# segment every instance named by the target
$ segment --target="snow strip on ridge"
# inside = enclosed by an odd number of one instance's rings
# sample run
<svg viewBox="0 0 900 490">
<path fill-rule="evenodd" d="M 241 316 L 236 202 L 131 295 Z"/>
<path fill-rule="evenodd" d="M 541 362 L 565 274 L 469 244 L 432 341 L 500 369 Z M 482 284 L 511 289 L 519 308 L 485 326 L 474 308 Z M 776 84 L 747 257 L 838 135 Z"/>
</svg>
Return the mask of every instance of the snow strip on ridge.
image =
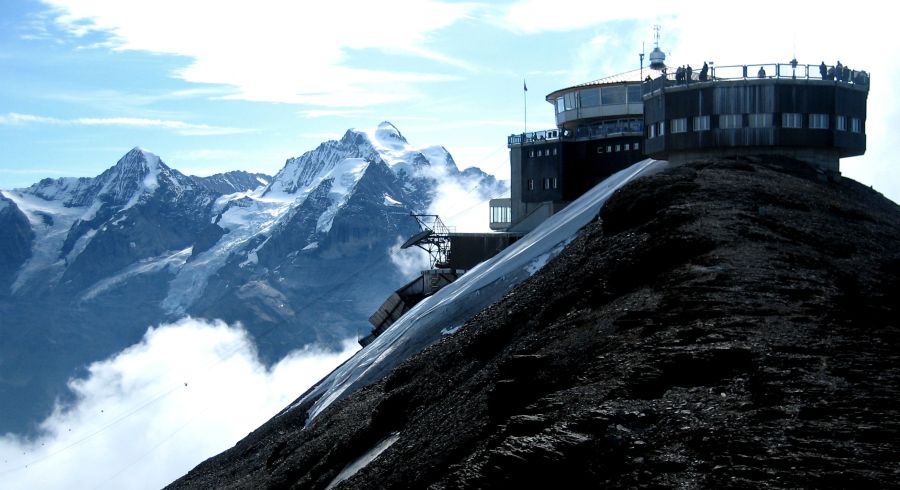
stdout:
<svg viewBox="0 0 900 490">
<path fill-rule="evenodd" d="M 609 177 L 527 235 L 496 256 L 478 265 L 456 281 L 419 303 L 367 346 L 331 373 L 281 413 L 285 413 L 299 406 L 312 403 L 307 419 L 307 425 L 333 402 L 382 377 L 404 360 L 416 354 L 440 338 L 447 327 L 459 325 L 478 312 L 498 300 L 516 285 L 528 278 L 563 248 L 560 244 L 569 240 L 595 218 L 603 204 L 618 189 L 638 177 L 662 169 L 668 162 L 646 159 Z"/>
</svg>

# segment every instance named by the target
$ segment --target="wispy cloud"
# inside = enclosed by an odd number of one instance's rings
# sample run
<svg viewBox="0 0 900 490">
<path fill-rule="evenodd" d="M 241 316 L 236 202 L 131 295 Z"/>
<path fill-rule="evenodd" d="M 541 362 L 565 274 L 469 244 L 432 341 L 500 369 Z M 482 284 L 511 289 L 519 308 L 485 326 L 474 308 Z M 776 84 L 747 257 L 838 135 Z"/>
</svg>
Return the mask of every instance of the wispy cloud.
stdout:
<svg viewBox="0 0 900 490">
<path fill-rule="evenodd" d="M 108 44 L 114 49 L 185 56 L 192 61 L 174 75 L 189 82 L 231 86 L 236 92 L 226 97 L 243 100 L 305 104 L 332 107 L 361 107 L 408 99 L 419 95 L 418 84 L 456 79 L 452 73 L 415 72 L 389 67 L 375 70 L 349 66 L 350 53 L 373 50 L 382 54 L 411 56 L 456 69 L 473 69 L 469 63 L 436 51 L 431 40 L 432 34 L 467 18 L 477 5 L 436 0 L 397 0 L 386 7 L 383 3 L 367 1 L 328 2 L 298 2 L 290 0 L 268 0 L 252 6 L 239 2 L 200 0 L 189 2 L 160 2 L 156 0 L 118 1 L 42 0 L 56 12 L 56 22 L 74 36 L 96 33 L 108 35 Z M 204 22 L 211 12 L 215 12 L 215 22 Z M 160 35 L 159 26 L 165 26 L 165 35 Z"/>
<path fill-rule="evenodd" d="M 69 119 L 65 119 L 35 115 L 10 112 L 5 114 L 0 114 L 0 125 L 50 124 L 55 125 L 98 126 L 119 126 L 158 129 L 171 130 L 183 135 L 196 136 L 204 136 L 227 135 L 254 132 L 254 129 L 213 126 L 202 124 L 195 124 L 182 121 L 144 118 L 120 117 L 105 118 L 85 117 Z"/>
<path fill-rule="evenodd" d="M 369 112 L 368 110 L 358 109 L 313 109 L 311 110 L 304 110 L 299 113 L 304 117 L 310 118 L 333 117 L 340 117 L 345 118 L 358 116 L 358 115 Z"/>
</svg>

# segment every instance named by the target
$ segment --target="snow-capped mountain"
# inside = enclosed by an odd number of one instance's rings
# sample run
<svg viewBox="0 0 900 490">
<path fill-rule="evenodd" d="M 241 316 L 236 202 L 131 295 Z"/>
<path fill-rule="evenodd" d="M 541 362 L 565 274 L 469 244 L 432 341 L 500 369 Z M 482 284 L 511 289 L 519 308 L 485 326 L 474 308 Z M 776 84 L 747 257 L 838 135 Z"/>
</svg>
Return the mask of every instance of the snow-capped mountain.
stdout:
<svg viewBox="0 0 900 490">
<path fill-rule="evenodd" d="M 418 230 L 409 213 L 426 211 L 445 180 L 469 187 L 485 200 L 504 186 L 476 168 L 461 172 L 443 147 L 413 148 L 393 125 L 384 122 L 373 131 L 349 130 L 339 141 L 331 141 L 288 161 L 275 177 L 234 172 L 206 178 L 189 177 L 169 167 L 156 155 L 136 147 L 96 178 L 45 179 L 28 188 L 0 192 L 0 313 L 4 320 L 0 326 L 0 410 L 5 414 L 0 430 L 18 430 L 50 409 L 50 401 L 76 367 L 118 351 L 138 340 L 148 326 L 189 315 L 242 323 L 256 340 L 262 356 L 271 362 L 302 345 L 315 342 L 333 344 L 368 330 L 367 318 L 388 293 L 406 280 L 389 258 L 392 245 Z"/>
<path fill-rule="evenodd" d="M 244 192 L 268 185 L 271 181 L 273 177 L 260 173 L 251 173 L 243 171 L 230 171 L 232 172 L 220 173 L 205 177 L 191 176 L 194 181 L 212 191 L 222 194 L 230 194 L 238 192 Z"/>
</svg>

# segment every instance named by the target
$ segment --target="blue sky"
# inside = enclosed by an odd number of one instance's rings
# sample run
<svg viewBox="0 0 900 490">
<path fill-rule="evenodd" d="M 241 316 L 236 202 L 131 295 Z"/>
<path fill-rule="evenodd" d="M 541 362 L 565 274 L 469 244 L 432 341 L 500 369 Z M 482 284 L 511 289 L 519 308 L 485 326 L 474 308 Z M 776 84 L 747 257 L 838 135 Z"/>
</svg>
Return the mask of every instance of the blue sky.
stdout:
<svg viewBox="0 0 900 490">
<path fill-rule="evenodd" d="M 786 62 L 795 54 L 800 63 L 841 62 L 874 74 L 869 106 L 867 155 L 843 161 L 843 174 L 873 186 L 895 201 L 900 200 L 900 178 L 889 144 L 900 117 L 888 80 L 899 80 L 896 43 L 888 39 L 891 16 L 872 3 L 818 2 L 814 11 L 799 3 L 755 1 L 753 10 L 722 2 L 643 2 L 639 4 L 537 0 L 486 3 L 443 1 L 338 2 L 266 1 L 249 2 L 137 0 L 7 0 L 0 4 L 0 188 L 24 187 L 44 177 L 97 175 L 134 146 L 146 147 L 183 172 L 202 175 L 236 169 L 275 173 L 289 157 L 297 156 L 352 127 L 368 128 L 388 119 L 415 145 L 444 144 L 462 167 L 477 166 L 503 177 L 508 175 L 506 135 L 523 129 L 522 79 L 527 77 L 528 125 L 531 130 L 553 127 L 552 107 L 542 99 L 552 90 L 636 68 L 642 43 L 652 48 L 652 24 L 662 24 L 662 46 L 676 65 L 714 60 L 717 65 Z"/>
</svg>

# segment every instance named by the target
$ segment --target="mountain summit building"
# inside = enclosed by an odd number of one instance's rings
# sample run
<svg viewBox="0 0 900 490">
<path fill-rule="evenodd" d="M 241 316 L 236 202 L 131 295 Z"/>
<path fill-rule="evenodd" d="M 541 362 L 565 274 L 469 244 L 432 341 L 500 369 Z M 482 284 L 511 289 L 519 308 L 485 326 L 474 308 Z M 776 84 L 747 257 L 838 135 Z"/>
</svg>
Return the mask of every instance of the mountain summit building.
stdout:
<svg viewBox="0 0 900 490">
<path fill-rule="evenodd" d="M 657 71 L 655 77 L 640 78 L 647 72 L 637 70 L 554 91 L 545 98 L 555 108 L 557 129 L 509 135 L 508 140 L 511 170 L 510 197 L 490 201 L 490 225 L 492 230 L 516 233 L 525 233 L 612 174 L 644 158 L 665 159 L 676 163 L 700 157 L 779 154 L 812 164 L 826 173 L 839 173 L 839 158 L 864 155 L 866 110 L 870 79 L 869 74 L 840 66 L 800 65 L 795 62 L 779 63 L 711 67 L 704 70 Z"/>
<path fill-rule="evenodd" d="M 557 128 L 508 136 L 511 171 L 510 197 L 490 200 L 490 227 L 495 233 L 435 233 L 436 228 L 423 225 L 420 236 L 443 240 L 442 259 L 434 261 L 433 268 L 396 291 L 370 318 L 374 331 L 359 341 L 364 347 L 418 302 L 460 277 L 467 270 L 495 255 L 608 177 L 648 157 L 678 163 L 698 158 L 781 154 L 812 165 L 827 175 L 839 174 L 839 158 L 862 155 L 866 148 L 865 125 L 870 75 L 837 65 L 766 64 L 711 67 L 707 62 L 698 71 L 685 67 L 668 73 L 663 52 L 657 46 L 650 54 L 650 74 L 644 79 L 644 68 L 551 92 L 545 98 L 555 109 Z M 407 244 L 416 243 L 417 234 Z"/>
</svg>

